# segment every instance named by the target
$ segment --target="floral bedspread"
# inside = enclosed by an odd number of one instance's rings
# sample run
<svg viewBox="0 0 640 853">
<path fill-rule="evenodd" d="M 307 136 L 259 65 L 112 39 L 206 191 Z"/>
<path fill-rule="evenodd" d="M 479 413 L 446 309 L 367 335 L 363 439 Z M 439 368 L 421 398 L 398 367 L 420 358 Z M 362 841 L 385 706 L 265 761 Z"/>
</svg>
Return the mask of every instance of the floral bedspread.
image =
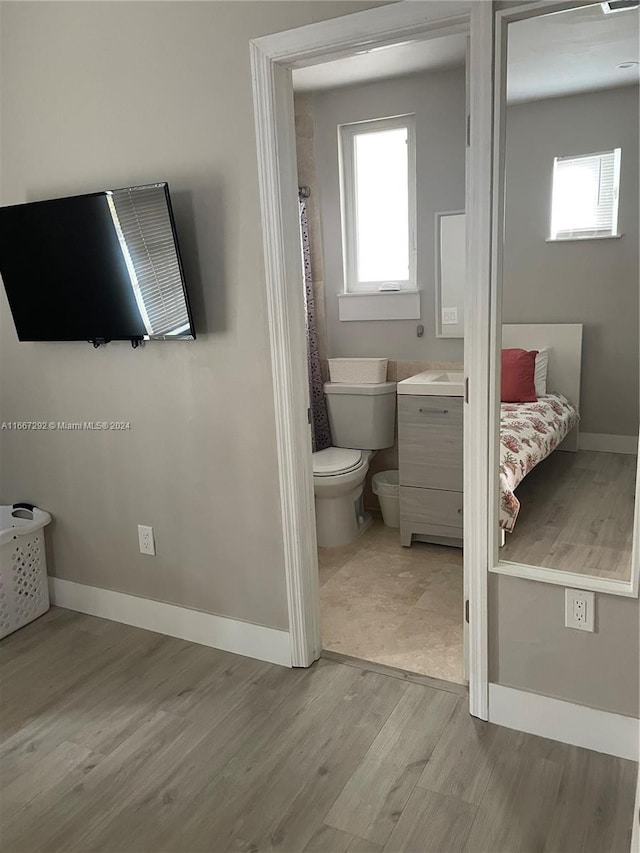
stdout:
<svg viewBox="0 0 640 853">
<path fill-rule="evenodd" d="M 565 397 L 559 394 L 542 395 L 536 403 L 501 403 L 500 455 L 500 527 L 508 531 L 514 529 L 520 506 L 514 492 L 517 486 L 534 467 L 552 453 L 577 423 L 579 418 L 577 410 Z"/>
</svg>

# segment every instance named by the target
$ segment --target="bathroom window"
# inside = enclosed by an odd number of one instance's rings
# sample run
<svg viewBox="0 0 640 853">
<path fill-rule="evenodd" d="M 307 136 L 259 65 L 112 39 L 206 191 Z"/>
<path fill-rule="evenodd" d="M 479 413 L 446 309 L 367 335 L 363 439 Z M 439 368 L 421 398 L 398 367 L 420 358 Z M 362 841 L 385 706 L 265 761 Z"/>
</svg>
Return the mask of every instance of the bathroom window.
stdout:
<svg viewBox="0 0 640 853">
<path fill-rule="evenodd" d="M 621 148 L 585 155 L 554 158 L 551 225 L 550 241 L 617 237 L 618 204 Z"/>
<path fill-rule="evenodd" d="M 413 115 L 340 125 L 339 134 L 344 280 L 344 289 L 346 293 L 377 292 L 416 289 L 415 160 L 415 132 Z"/>
</svg>

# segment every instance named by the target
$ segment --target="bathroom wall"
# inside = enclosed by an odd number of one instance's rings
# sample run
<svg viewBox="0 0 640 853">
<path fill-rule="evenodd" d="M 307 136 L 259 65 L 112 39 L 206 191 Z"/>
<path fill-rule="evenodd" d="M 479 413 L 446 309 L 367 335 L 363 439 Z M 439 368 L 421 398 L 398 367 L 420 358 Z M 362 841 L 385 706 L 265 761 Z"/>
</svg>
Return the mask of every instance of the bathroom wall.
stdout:
<svg viewBox="0 0 640 853">
<path fill-rule="evenodd" d="M 465 198 L 465 69 L 459 69 L 418 75 L 318 92 L 309 97 L 314 123 L 314 148 L 322 247 L 322 275 L 324 285 L 328 356 L 386 356 L 393 360 L 429 362 L 461 362 L 463 358 L 463 341 L 435 338 L 434 214 L 439 211 L 464 209 Z M 343 288 L 337 125 L 344 123 L 396 115 L 413 112 L 416 118 L 417 176 L 418 283 L 421 290 L 421 320 L 339 322 L 337 293 Z M 424 337 L 416 337 L 416 326 L 420 321 L 425 327 Z"/>
<path fill-rule="evenodd" d="M 435 289 L 434 212 L 464 208 L 464 145 L 465 81 L 464 68 L 312 93 L 298 93 L 295 98 L 298 174 L 299 183 L 311 187 L 312 195 L 308 202 L 319 339 L 322 357 L 385 356 L 389 358 L 388 381 L 397 381 L 432 367 L 461 368 L 463 360 L 463 340 L 442 340 L 435 337 Z M 400 114 L 416 113 L 417 168 L 418 279 L 421 290 L 421 319 L 408 321 L 340 322 L 337 315 L 337 294 L 342 288 L 342 253 L 338 161 L 337 126 L 342 123 Z M 379 503 L 371 488 L 371 479 L 377 471 L 398 468 L 397 440 L 393 447 L 378 452 L 372 461 L 365 486 L 364 498 L 367 509 L 379 510 Z M 419 322 L 426 328 L 422 338 L 416 337 L 416 327 Z"/>
</svg>

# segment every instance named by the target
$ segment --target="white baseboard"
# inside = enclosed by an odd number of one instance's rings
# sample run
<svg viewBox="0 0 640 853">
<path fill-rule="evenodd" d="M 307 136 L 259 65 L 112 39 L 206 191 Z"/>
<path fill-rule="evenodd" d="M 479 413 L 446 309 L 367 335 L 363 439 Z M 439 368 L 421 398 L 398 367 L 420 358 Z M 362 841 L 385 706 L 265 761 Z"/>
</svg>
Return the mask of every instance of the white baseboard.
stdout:
<svg viewBox="0 0 640 853">
<path fill-rule="evenodd" d="M 627 454 L 635 455 L 638 451 L 638 436 L 620 435 L 589 433 L 579 432 L 579 449 L 583 450 Z"/>
<path fill-rule="evenodd" d="M 638 719 L 596 709 L 491 683 L 489 687 L 489 721 L 506 727 L 622 758 L 638 761 L 640 724 Z"/>
<path fill-rule="evenodd" d="M 163 602 L 50 577 L 49 588 L 52 603 L 64 608 L 92 615 L 256 659 L 285 666 L 291 666 L 290 636 L 288 632 Z"/>
</svg>

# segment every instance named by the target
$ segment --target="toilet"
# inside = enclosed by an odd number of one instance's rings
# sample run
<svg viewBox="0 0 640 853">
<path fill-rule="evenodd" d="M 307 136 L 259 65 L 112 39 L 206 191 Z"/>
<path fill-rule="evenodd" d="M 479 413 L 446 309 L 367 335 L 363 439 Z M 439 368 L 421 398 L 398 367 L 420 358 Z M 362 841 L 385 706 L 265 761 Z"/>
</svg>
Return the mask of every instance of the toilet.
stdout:
<svg viewBox="0 0 640 853">
<path fill-rule="evenodd" d="M 318 546 L 335 547 L 353 542 L 371 523 L 371 516 L 364 512 L 362 498 L 365 478 L 375 451 L 393 446 L 395 433 L 396 383 L 388 382 L 373 384 L 347 384 L 330 382 L 324 384 L 333 446 L 313 453 L 313 475 Z"/>
</svg>

